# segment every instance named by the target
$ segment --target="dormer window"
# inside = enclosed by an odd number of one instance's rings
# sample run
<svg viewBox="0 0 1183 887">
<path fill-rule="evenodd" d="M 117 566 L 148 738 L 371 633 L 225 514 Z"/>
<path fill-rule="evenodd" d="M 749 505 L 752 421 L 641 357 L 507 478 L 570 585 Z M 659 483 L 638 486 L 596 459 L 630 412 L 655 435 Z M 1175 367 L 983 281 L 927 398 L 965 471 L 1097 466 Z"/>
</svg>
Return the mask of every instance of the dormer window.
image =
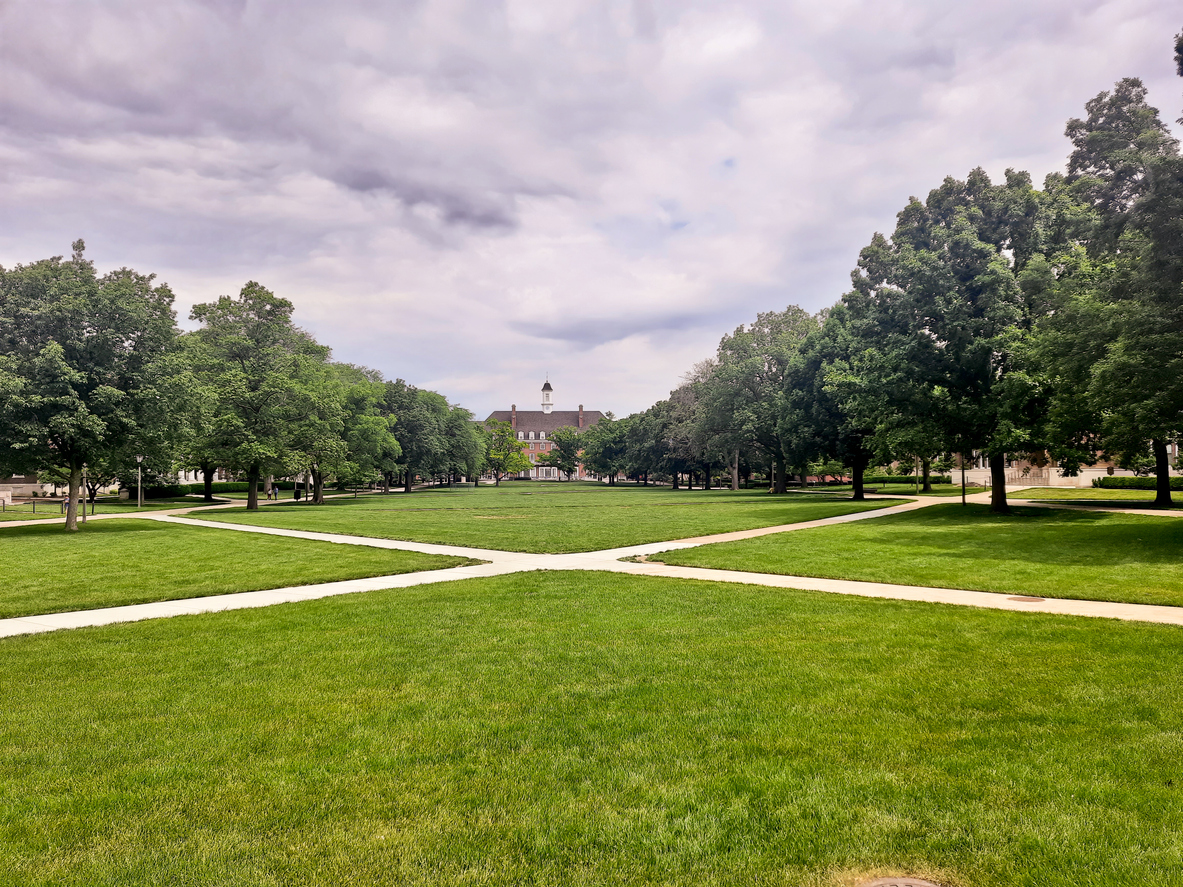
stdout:
<svg viewBox="0 0 1183 887">
<path fill-rule="evenodd" d="M 545 440 L 546 438 L 546 433 L 544 432 L 539 432 L 539 439 L 541 440 Z"/>
<path fill-rule="evenodd" d="M 536 437 L 534 432 L 529 432 L 529 439 L 532 440 Z"/>
<path fill-rule="evenodd" d="M 524 440 L 524 432 L 518 432 L 517 434 L 517 438 L 520 442 L 520 440 Z"/>
</svg>

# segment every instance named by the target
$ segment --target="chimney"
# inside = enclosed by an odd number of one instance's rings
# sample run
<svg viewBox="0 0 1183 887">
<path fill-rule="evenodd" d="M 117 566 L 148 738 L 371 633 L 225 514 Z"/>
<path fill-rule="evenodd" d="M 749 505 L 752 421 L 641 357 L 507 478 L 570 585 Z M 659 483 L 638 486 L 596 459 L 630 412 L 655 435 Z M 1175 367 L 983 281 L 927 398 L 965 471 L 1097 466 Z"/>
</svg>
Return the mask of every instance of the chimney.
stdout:
<svg viewBox="0 0 1183 887">
<path fill-rule="evenodd" d="M 516 431 L 516 404 L 511 404 L 511 428 Z"/>
<path fill-rule="evenodd" d="M 578 428 L 581 429 L 583 428 L 584 420 L 584 408 L 582 404 L 579 404 L 578 413 Z"/>
</svg>

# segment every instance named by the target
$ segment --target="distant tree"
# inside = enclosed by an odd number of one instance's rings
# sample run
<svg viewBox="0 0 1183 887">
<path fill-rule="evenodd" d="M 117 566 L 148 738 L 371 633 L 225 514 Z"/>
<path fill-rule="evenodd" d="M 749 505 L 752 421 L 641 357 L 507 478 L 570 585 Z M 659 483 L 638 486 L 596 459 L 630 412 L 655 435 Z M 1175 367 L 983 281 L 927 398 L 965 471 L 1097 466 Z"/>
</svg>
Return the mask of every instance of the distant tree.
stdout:
<svg viewBox="0 0 1183 887">
<path fill-rule="evenodd" d="M 382 406 L 385 393 L 385 385 L 379 371 L 347 364 L 333 364 L 332 369 L 337 375 L 344 389 L 344 435 L 347 457 L 345 464 L 339 470 L 339 477 L 349 483 L 370 483 L 384 480 L 400 468 L 401 449 L 394 431 L 396 420 L 383 412 Z"/>
<path fill-rule="evenodd" d="M 562 426 L 550 435 L 549 440 L 552 448 L 538 459 L 538 464 L 555 468 L 565 474 L 568 481 L 574 475 L 578 468 L 581 449 L 580 433 L 572 426 Z"/>
<path fill-rule="evenodd" d="M 65 529 L 77 530 L 77 506 L 84 467 L 91 465 L 105 475 L 112 475 L 119 464 L 134 464 L 134 453 L 152 441 L 168 439 L 168 400 L 160 395 L 161 363 L 177 339 L 172 293 L 166 285 L 153 283 L 154 277 L 123 268 L 98 278 L 93 263 L 84 259 L 84 242 L 78 239 L 68 260 L 57 257 L 0 271 L 0 468 L 5 473 L 60 472 L 67 484 L 69 497 Z"/>
<path fill-rule="evenodd" d="M 485 461 L 486 468 L 494 475 L 495 485 L 499 486 L 501 479 L 528 469 L 531 465 L 523 452 L 525 444 L 517 439 L 510 423 L 491 419 L 487 424 L 487 440 Z"/>
<path fill-rule="evenodd" d="M 486 444 L 479 425 L 475 422 L 472 412 L 458 406 L 450 406 L 445 424 L 447 470 L 450 481 L 458 481 L 461 475 L 473 478 L 478 477 L 484 467 L 486 455 Z"/>
<path fill-rule="evenodd" d="M 318 390 L 329 351 L 292 324 L 293 305 L 252 280 L 243 287 L 238 297 L 222 296 L 215 302 L 195 305 L 190 316 L 201 323 L 189 352 L 195 376 L 213 398 L 210 443 L 217 462 L 227 468 L 245 473 L 248 484 L 247 510 L 258 510 L 258 482 L 264 473 L 288 474 L 307 467 L 310 430 L 299 426 L 318 410 Z M 297 442 L 297 431 L 305 438 Z"/>
<path fill-rule="evenodd" d="M 700 398 L 700 409 L 712 433 L 718 436 L 720 447 L 729 449 L 738 442 L 758 451 L 772 466 L 774 492 L 785 492 L 788 457 L 781 432 L 785 410 L 785 375 L 792 358 L 808 335 L 819 327 L 820 320 L 794 305 L 784 311 L 760 313 L 753 324 L 739 327 L 720 342 L 715 365 Z"/>
<path fill-rule="evenodd" d="M 616 420 L 609 414 L 583 433 L 582 438 L 583 447 L 582 460 L 585 468 L 595 475 L 608 478 L 609 484 L 614 485 L 616 481 L 616 476 L 624 470 L 627 464 L 627 444 L 628 422 L 621 420 Z"/>
</svg>

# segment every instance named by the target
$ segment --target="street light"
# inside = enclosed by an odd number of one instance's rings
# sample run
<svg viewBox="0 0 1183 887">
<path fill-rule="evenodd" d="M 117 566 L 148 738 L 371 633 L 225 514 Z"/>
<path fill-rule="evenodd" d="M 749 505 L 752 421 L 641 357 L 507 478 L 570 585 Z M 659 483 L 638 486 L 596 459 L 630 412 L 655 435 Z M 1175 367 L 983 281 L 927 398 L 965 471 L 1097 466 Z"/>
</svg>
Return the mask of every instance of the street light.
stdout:
<svg viewBox="0 0 1183 887">
<path fill-rule="evenodd" d="M 137 500 L 138 498 L 137 508 L 142 508 L 143 502 L 142 479 L 142 464 L 144 457 L 141 453 L 136 455 L 137 467 Z"/>
</svg>

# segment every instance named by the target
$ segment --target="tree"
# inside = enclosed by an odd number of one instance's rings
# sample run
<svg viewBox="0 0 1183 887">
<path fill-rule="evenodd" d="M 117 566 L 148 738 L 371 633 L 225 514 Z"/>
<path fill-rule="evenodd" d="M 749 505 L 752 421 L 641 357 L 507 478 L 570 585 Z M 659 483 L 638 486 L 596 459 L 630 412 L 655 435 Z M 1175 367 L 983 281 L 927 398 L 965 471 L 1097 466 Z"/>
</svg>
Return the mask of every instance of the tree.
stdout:
<svg viewBox="0 0 1183 887">
<path fill-rule="evenodd" d="M 1177 143 L 1146 98 L 1146 89 L 1139 79 L 1125 78 L 1087 103 L 1088 119 L 1070 119 L 1066 132 L 1074 146 L 1068 178 L 1075 192 L 1093 209 L 1095 221 L 1088 239 L 1088 260 L 1076 264 L 1104 270 L 1081 286 L 1079 277 L 1064 284 L 1066 309 L 1057 313 L 1048 335 L 1061 346 L 1056 366 L 1074 384 L 1061 399 L 1060 413 L 1095 418 L 1095 441 L 1127 463 L 1152 453 L 1157 479 L 1156 505 L 1171 505 L 1168 445 L 1183 433 L 1183 164 Z M 1092 357 L 1087 368 L 1081 366 L 1081 354 Z M 1176 62 L 1182 58 L 1176 37 Z"/>
<path fill-rule="evenodd" d="M 460 475 L 472 478 L 479 477 L 485 463 L 486 446 L 479 424 L 475 422 L 472 412 L 458 406 L 450 406 L 445 426 L 447 471 L 449 475 L 449 481 L 458 480 Z"/>
<path fill-rule="evenodd" d="M 339 478 L 352 483 L 370 483 L 387 478 L 399 469 L 402 452 L 394 431 L 396 421 L 394 417 L 383 413 L 382 405 L 386 390 L 381 374 L 376 370 L 340 363 L 331 365 L 344 389 L 343 406 L 345 411 L 344 426 L 347 460 L 339 470 Z"/>
<path fill-rule="evenodd" d="M 311 500 L 313 504 L 324 504 L 324 487 L 327 476 L 349 471 L 348 444 L 344 437 L 346 416 L 345 404 L 346 390 L 339 377 L 327 362 L 309 362 L 305 368 L 307 373 L 302 386 L 303 414 L 294 424 L 291 431 L 290 445 L 292 449 L 291 464 L 297 464 L 307 470 L 312 482 Z"/>
<path fill-rule="evenodd" d="M 317 409 L 315 382 L 322 378 L 329 351 L 292 324 L 292 303 L 271 293 L 253 280 L 243 287 L 238 297 L 222 296 L 216 302 L 195 305 L 190 316 L 203 324 L 195 333 L 191 353 L 193 374 L 213 397 L 210 438 L 219 464 L 246 474 L 248 483 L 248 510 L 258 510 L 258 485 L 262 473 L 288 474 L 307 467 L 307 453 L 296 449 L 296 431 L 301 422 Z"/>
<path fill-rule="evenodd" d="M 585 468 L 596 475 L 608 478 L 610 485 L 614 485 L 618 474 L 626 467 L 628 422 L 617 421 L 609 413 L 605 417 L 585 431 L 582 436 L 583 448 L 582 458 Z"/>
<path fill-rule="evenodd" d="M 715 366 L 702 393 L 701 411 L 708 430 L 720 443 L 719 449 L 729 451 L 739 441 L 763 454 L 772 467 L 774 492 L 785 492 L 785 475 L 788 458 L 780 432 L 784 412 L 785 374 L 791 359 L 808 335 L 820 326 L 820 319 L 795 306 L 789 306 L 785 311 L 760 313 L 752 325 L 739 327 L 720 342 Z"/>
<path fill-rule="evenodd" d="M 992 475 L 991 511 L 1007 514 L 1005 460 L 1008 453 L 1042 450 L 1040 387 L 1025 363 L 1023 344 L 1044 308 L 1019 284 L 1019 277 L 1042 247 L 1051 230 L 1040 213 L 1042 202 L 1026 174 L 1008 171 L 1005 185 L 994 186 L 979 168 L 963 182 L 949 178 L 922 203 L 914 198 L 900 214 L 891 240 L 877 234 L 861 254 L 852 292 L 843 297 L 857 343 L 852 369 L 868 396 L 846 403 L 859 422 L 878 429 L 924 423 L 939 431 L 941 448 L 964 453 L 974 449 L 987 453 Z"/>
<path fill-rule="evenodd" d="M 494 474 L 495 485 L 499 486 L 501 479 L 528 469 L 531 465 L 523 452 L 525 444 L 517 439 L 510 423 L 491 419 L 486 426 L 487 441 L 485 462 L 488 470 Z"/>
<path fill-rule="evenodd" d="M 578 468 L 581 450 L 581 444 L 579 432 L 571 426 L 562 426 L 548 437 L 552 448 L 538 459 L 538 464 L 555 468 L 566 475 L 568 481 L 574 475 Z"/>
<path fill-rule="evenodd" d="M 67 479 L 69 499 L 65 528 L 77 530 L 77 504 L 84 465 L 113 466 L 134 461 L 135 451 L 147 442 L 150 428 L 167 429 L 168 402 L 159 394 L 161 360 L 175 344 L 176 332 L 172 293 L 166 285 L 153 283 L 154 277 L 123 268 L 98 278 L 93 263 L 83 258 L 85 244 L 78 240 L 68 261 L 59 256 L 0 272 L 0 464 L 8 473 L 59 472 Z"/>
<path fill-rule="evenodd" d="M 836 460 L 850 470 L 854 500 L 864 500 L 864 474 L 872 456 L 875 427 L 866 416 L 866 392 L 861 386 L 864 380 L 850 369 L 859 348 L 851 327 L 847 308 L 840 304 L 828 311 L 821 328 L 810 334 L 793 358 L 785 374 L 784 407 L 780 432 L 798 458 L 813 461 Z M 882 416 L 882 410 L 870 410 Z"/>
</svg>

